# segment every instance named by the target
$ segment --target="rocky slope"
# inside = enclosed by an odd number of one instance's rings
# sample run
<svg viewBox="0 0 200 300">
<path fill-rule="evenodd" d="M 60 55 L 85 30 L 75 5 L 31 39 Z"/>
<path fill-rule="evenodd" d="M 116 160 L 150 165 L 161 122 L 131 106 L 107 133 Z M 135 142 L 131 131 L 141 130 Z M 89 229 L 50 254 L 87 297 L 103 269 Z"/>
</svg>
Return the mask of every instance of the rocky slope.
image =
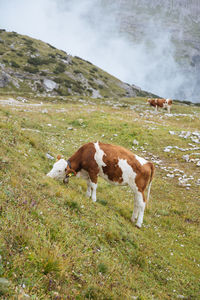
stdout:
<svg viewBox="0 0 200 300">
<path fill-rule="evenodd" d="M 119 8 L 120 12 L 121 24 L 121 29 L 127 32 L 128 27 L 137 29 L 131 32 L 133 35 L 138 33 L 140 28 L 140 32 L 145 32 L 146 26 L 150 20 L 158 32 L 161 30 L 165 29 L 171 33 L 173 39 L 178 43 L 176 49 L 179 55 L 183 55 L 184 51 L 194 60 L 191 61 L 195 64 L 196 62 L 194 56 L 200 53 L 200 48 L 200 2 L 197 0 L 180 0 L 176 1 L 172 0 L 163 1 L 159 0 L 150 1 L 144 0 L 139 1 L 121 0 Z M 156 26 L 159 24 L 161 26 Z"/>
<path fill-rule="evenodd" d="M 18 94 L 31 93 L 54 96 L 60 95 L 63 96 L 75 95 L 88 96 L 95 98 L 110 97 L 132 97 L 138 95 L 146 96 L 150 94 L 143 91 L 139 88 L 133 85 L 127 84 L 110 75 L 91 63 L 80 58 L 72 56 L 63 51 L 57 49 L 49 44 L 31 38 L 26 36 L 20 35 L 15 32 L 7 32 L 4 30 L 0 30 L 0 92 L 14 92 Z"/>
<path fill-rule="evenodd" d="M 112 0 L 106 1 L 102 0 L 102 4 L 107 7 L 107 10 L 113 10 L 113 13 L 116 17 L 116 23 L 119 24 L 119 31 L 120 35 L 127 37 L 132 43 L 133 50 L 138 45 L 145 45 L 146 49 L 142 55 L 146 57 L 150 54 L 156 65 L 162 57 L 163 63 L 167 60 L 166 72 L 175 78 L 178 73 L 178 79 L 173 92 L 174 96 L 180 99 L 191 99 L 198 102 L 200 91 L 200 29 L 200 2 L 197 0 L 168 0 L 164 1 L 160 0 L 121 0 L 116 2 Z M 163 64 L 159 64 L 155 72 L 159 72 Z M 163 77 L 166 79 L 166 73 Z"/>
</svg>

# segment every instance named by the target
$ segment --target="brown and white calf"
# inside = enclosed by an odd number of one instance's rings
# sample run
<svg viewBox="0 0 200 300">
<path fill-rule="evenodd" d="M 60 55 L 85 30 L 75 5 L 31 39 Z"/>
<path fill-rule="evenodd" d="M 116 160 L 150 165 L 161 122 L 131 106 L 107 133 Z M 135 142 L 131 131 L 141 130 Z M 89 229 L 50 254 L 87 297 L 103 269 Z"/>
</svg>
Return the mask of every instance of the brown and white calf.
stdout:
<svg viewBox="0 0 200 300">
<path fill-rule="evenodd" d="M 172 100 L 170 99 L 159 99 L 157 98 L 153 99 L 149 98 L 148 100 L 147 98 L 147 102 L 151 105 L 149 106 L 154 106 L 156 111 L 158 110 L 158 107 L 165 108 L 167 108 L 169 114 L 170 112 L 171 107 L 172 103 Z"/>
<path fill-rule="evenodd" d="M 131 219 L 133 222 L 137 220 L 136 226 L 140 228 L 142 226 L 145 206 L 149 199 L 150 194 L 150 190 L 154 172 L 154 165 L 150 162 L 149 162 L 126 149 L 120 146 L 98 142 L 94 143 L 88 143 L 84 145 L 67 160 L 59 159 L 54 165 L 51 171 L 46 175 L 58 179 L 63 179 L 65 183 L 68 183 L 70 175 L 81 176 L 87 181 L 87 196 L 92 198 L 95 203 L 96 199 L 96 193 L 98 177 L 99 176 L 111 183 L 117 185 L 129 185 L 133 191 L 135 200 L 133 213 Z M 147 201 L 144 192 L 148 184 Z"/>
</svg>

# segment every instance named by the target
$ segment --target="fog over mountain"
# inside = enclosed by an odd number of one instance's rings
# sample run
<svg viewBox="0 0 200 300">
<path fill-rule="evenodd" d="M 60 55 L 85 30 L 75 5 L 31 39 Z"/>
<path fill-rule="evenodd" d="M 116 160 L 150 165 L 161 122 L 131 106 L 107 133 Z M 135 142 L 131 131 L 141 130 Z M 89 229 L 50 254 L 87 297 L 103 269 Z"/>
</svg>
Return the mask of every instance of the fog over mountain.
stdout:
<svg viewBox="0 0 200 300">
<path fill-rule="evenodd" d="M 33 1 L 17 0 L 0 1 L 0 28 L 29 35 L 49 43 L 73 55 L 77 55 L 91 62 L 126 82 L 137 85 L 144 89 L 164 97 L 169 97 L 181 99 L 186 99 L 200 103 L 200 4 L 198 0 L 168 0 L 164 1 L 158 0 L 88 0 L 37 0 Z"/>
</svg>

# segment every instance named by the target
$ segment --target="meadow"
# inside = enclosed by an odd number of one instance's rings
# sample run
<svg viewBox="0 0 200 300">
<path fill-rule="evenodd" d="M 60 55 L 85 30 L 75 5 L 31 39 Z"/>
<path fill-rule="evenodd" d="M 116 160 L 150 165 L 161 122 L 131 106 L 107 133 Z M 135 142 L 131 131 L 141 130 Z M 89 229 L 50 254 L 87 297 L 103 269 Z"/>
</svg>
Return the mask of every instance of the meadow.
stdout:
<svg viewBox="0 0 200 300">
<path fill-rule="evenodd" d="M 14 100 L 5 95 L 0 97 L 0 249 L 0 299 L 156 299 L 200 299 L 200 219 L 199 215 L 200 201 L 200 167 L 197 163 L 200 159 L 199 131 L 200 127 L 200 107 L 175 102 L 170 115 L 161 110 L 157 113 L 147 105 L 145 98 L 97 99 L 75 97 L 49 98 L 29 97 L 25 99 L 12 96 Z M 121 145 L 131 150 L 138 155 L 148 159 L 155 163 L 156 171 L 152 186 L 149 205 L 144 215 L 144 224 L 140 230 L 130 221 L 133 208 L 133 194 L 129 188 L 113 186 L 99 178 L 96 204 L 86 197 L 86 184 L 83 180 L 72 177 L 67 185 L 46 176 L 59 154 L 67 160 L 84 142 L 97 141 Z M 183 155 L 189 155 L 189 160 L 185 160 Z M 49 155 L 55 158 L 50 160 Z"/>
</svg>

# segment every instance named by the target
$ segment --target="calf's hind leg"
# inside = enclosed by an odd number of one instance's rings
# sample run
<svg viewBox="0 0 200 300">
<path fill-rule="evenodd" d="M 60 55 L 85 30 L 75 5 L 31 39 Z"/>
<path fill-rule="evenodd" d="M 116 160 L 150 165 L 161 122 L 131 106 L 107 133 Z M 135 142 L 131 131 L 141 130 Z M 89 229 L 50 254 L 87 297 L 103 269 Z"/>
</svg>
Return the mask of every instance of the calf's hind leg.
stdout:
<svg viewBox="0 0 200 300">
<path fill-rule="evenodd" d="M 136 193 L 135 191 L 135 203 L 133 213 L 131 220 L 134 221 L 135 221 L 137 217 L 137 221 L 136 226 L 139 228 L 141 228 L 143 221 L 145 206 L 145 202 L 144 193 L 142 192 L 137 191 Z"/>
<path fill-rule="evenodd" d="M 89 178 L 87 182 L 88 187 L 87 194 L 89 194 L 90 192 L 92 199 L 93 200 L 91 201 L 96 202 L 96 197 L 97 181 L 97 175 L 92 172 L 88 172 L 89 174 Z"/>
<path fill-rule="evenodd" d="M 90 179 L 87 179 L 87 189 L 86 196 L 90 198 L 91 196 L 92 190 L 91 183 Z"/>
</svg>

